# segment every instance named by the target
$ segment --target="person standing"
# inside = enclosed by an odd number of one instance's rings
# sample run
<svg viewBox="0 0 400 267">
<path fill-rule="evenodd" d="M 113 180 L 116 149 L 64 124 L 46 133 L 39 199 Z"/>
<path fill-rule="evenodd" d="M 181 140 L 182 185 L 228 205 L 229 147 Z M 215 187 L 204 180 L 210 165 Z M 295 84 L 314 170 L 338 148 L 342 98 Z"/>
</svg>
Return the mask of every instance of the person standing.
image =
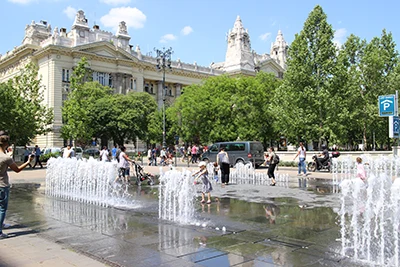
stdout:
<svg viewBox="0 0 400 267">
<path fill-rule="evenodd" d="M 121 146 L 118 146 L 117 148 L 116 155 L 116 159 L 118 163 L 119 161 L 119 156 L 121 152 Z"/>
<path fill-rule="evenodd" d="M 118 145 L 114 145 L 114 149 L 113 147 L 111 151 L 112 155 L 112 159 L 115 160 L 116 159 L 117 149 L 118 151 L 117 146 Z"/>
<path fill-rule="evenodd" d="M 152 161 L 152 165 L 155 166 L 157 166 L 157 151 L 156 147 L 153 147 L 151 154 Z"/>
<path fill-rule="evenodd" d="M 201 179 L 203 185 L 202 188 L 202 198 L 201 202 L 202 204 L 205 203 L 205 194 L 207 194 L 207 204 L 211 204 L 211 193 L 210 193 L 213 189 L 211 184 L 208 178 L 208 172 L 206 166 L 207 164 L 203 161 L 202 160 L 199 164 L 200 170 L 193 174 L 194 177 L 195 175 L 195 182 L 199 179 Z"/>
<path fill-rule="evenodd" d="M 40 160 L 41 152 L 40 148 L 39 148 L 37 144 L 35 147 L 35 163 L 32 168 L 35 168 L 38 163 L 42 169 L 43 168 L 42 164 Z"/>
<path fill-rule="evenodd" d="M 150 147 L 147 152 L 148 161 L 148 165 L 151 166 L 152 162 L 152 151 Z"/>
<path fill-rule="evenodd" d="M 197 163 L 197 159 L 198 149 L 196 145 L 193 145 L 191 149 L 192 160 L 191 162 L 192 164 Z"/>
<path fill-rule="evenodd" d="M 184 162 L 184 159 L 186 155 L 185 154 L 185 147 L 183 144 L 179 149 L 181 156 L 182 156 L 181 161 Z"/>
<path fill-rule="evenodd" d="M 28 156 L 28 160 L 26 162 L 19 166 L 15 163 L 13 159 L 6 154 L 7 148 L 9 145 L 9 138 L 8 134 L 4 131 L 0 131 L 0 239 L 6 238 L 9 236 L 3 232 L 3 227 L 6 214 L 8 207 L 9 195 L 9 191 L 10 187 L 8 173 L 8 167 L 12 170 L 17 173 L 24 169 L 25 167 L 29 165 L 33 157 Z"/>
<path fill-rule="evenodd" d="M 72 156 L 72 152 L 71 145 L 66 145 L 68 146 L 64 149 L 63 154 L 63 158 L 71 158 Z"/>
<path fill-rule="evenodd" d="M 165 166 L 166 164 L 167 155 L 166 150 L 165 148 L 162 148 L 160 152 L 160 165 Z"/>
<path fill-rule="evenodd" d="M 24 162 L 25 162 L 29 161 L 29 164 L 28 164 L 30 168 L 32 168 L 32 164 L 31 166 L 30 162 L 29 158 L 31 155 L 34 156 L 31 152 L 27 147 L 28 146 L 25 146 L 24 157 Z"/>
<path fill-rule="evenodd" d="M 301 171 L 303 171 L 305 176 L 307 175 L 306 168 L 305 159 L 306 161 L 306 150 L 303 144 L 303 142 L 300 142 L 299 145 L 299 147 L 296 155 L 293 160 L 294 160 L 298 157 L 299 157 L 298 170 L 298 176 L 301 176 Z"/>
<path fill-rule="evenodd" d="M 359 178 L 364 182 L 366 182 L 366 172 L 364 166 L 362 162 L 362 158 L 358 157 L 356 158 L 357 166 L 357 177 Z"/>
<path fill-rule="evenodd" d="M 271 181 L 270 185 L 275 187 L 276 183 L 274 172 L 277 164 L 277 157 L 273 147 L 269 147 L 268 152 L 269 152 L 268 156 L 269 160 L 268 175 L 268 176 L 271 180 Z"/>
<path fill-rule="evenodd" d="M 120 148 L 121 152 L 119 156 L 119 164 L 118 164 L 120 176 L 126 184 L 127 183 L 129 182 L 130 172 L 130 166 L 129 162 L 135 163 L 135 161 L 129 158 L 129 156 L 125 153 L 126 149 L 124 146 L 121 146 Z"/>
<path fill-rule="evenodd" d="M 188 166 L 190 161 L 191 163 L 191 153 L 192 147 L 189 145 L 187 149 L 187 154 Z"/>
<path fill-rule="evenodd" d="M 106 146 L 103 146 L 103 148 L 100 153 L 100 161 L 108 162 L 109 160 L 109 152 Z"/>
<path fill-rule="evenodd" d="M 220 150 L 220 151 L 217 155 L 217 164 L 219 165 L 221 173 L 221 180 L 222 186 L 228 185 L 229 183 L 230 167 L 230 163 L 228 154 L 225 150 L 225 147 L 221 147 Z"/>
</svg>

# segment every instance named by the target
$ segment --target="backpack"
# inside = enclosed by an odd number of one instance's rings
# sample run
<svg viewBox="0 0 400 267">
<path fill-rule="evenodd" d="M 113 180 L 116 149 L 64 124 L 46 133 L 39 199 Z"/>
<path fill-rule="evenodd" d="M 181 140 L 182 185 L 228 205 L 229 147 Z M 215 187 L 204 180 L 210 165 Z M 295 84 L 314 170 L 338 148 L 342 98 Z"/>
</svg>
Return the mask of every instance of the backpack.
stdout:
<svg viewBox="0 0 400 267">
<path fill-rule="evenodd" d="M 273 163 L 277 165 L 278 163 L 279 165 L 280 160 L 279 156 L 276 154 L 275 154 L 273 158 Z"/>
</svg>

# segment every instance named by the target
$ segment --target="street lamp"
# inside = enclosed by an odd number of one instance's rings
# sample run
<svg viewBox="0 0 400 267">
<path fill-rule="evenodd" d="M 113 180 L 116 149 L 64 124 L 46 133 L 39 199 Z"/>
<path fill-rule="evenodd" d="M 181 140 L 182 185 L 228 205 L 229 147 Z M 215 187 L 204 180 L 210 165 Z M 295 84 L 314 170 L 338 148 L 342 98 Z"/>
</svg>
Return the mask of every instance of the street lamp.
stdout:
<svg viewBox="0 0 400 267">
<path fill-rule="evenodd" d="M 156 66 L 157 70 L 161 71 L 163 72 L 162 87 L 162 106 L 163 126 L 163 134 L 162 147 L 166 149 L 166 129 L 165 108 L 165 73 L 166 69 L 172 69 L 171 66 L 171 56 L 173 52 L 171 47 L 167 49 L 166 50 L 163 46 L 162 50 L 161 50 L 154 48 L 154 50 L 157 54 L 157 64 Z"/>
</svg>

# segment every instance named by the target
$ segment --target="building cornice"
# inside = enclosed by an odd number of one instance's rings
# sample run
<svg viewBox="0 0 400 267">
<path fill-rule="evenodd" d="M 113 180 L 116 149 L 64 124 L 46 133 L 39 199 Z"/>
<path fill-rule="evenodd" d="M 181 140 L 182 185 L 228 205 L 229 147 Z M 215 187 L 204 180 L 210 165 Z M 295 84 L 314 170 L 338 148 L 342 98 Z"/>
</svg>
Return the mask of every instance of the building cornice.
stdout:
<svg viewBox="0 0 400 267">
<path fill-rule="evenodd" d="M 0 79 L 8 73 L 13 73 L 17 72 L 24 67 L 28 62 L 32 61 L 32 57 L 34 53 L 38 48 L 37 46 L 28 44 L 26 44 L 16 48 L 10 52 L 8 52 L 5 56 L 5 57 L 0 60 Z"/>
<path fill-rule="evenodd" d="M 94 60 L 95 61 L 110 63 L 127 67 L 138 68 L 141 72 L 145 70 L 152 71 L 156 71 L 156 64 L 153 62 L 145 60 L 141 60 L 135 56 L 120 48 L 116 47 L 112 44 L 105 41 L 92 43 L 78 46 L 72 48 L 58 45 L 49 45 L 43 48 L 30 44 L 24 45 L 13 51 L 13 54 L 0 61 L 0 72 L 10 65 L 14 68 L 17 65 L 19 65 L 20 60 L 29 55 L 37 61 L 45 57 L 52 55 L 68 56 L 74 58 L 86 57 L 90 61 Z M 218 75 L 220 71 L 211 69 L 209 73 L 206 72 L 177 67 L 173 66 L 171 72 L 173 75 L 197 79 L 204 79 L 209 77 Z M 107 56 L 98 54 L 91 50 L 97 49 L 100 48 L 105 48 L 105 50 L 115 54 L 115 56 Z"/>
<path fill-rule="evenodd" d="M 143 71 L 145 70 L 152 71 L 156 71 L 156 64 L 152 62 L 141 60 L 122 49 L 118 48 L 107 42 L 96 42 L 98 43 L 93 43 L 79 46 L 72 48 L 54 45 L 50 45 L 34 53 L 34 57 L 37 59 L 53 54 L 63 55 L 72 57 L 77 58 L 81 57 L 85 57 L 89 60 L 95 60 L 97 61 L 111 63 L 124 66 L 138 68 Z M 211 76 L 215 76 L 215 73 L 207 73 L 189 70 L 181 68 L 177 68 L 173 67 L 171 73 L 175 75 L 180 76 L 198 79 L 204 79 Z M 120 57 L 113 57 L 100 55 L 90 50 L 101 47 L 104 46 L 111 51 L 118 53 L 122 56 Z"/>
<path fill-rule="evenodd" d="M 285 72 L 285 69 L 274 60 L 275 59 L 269 58 L 271 59 L 267 59 L 263 61 L 259 62 L 259 64 L 258 64 L 260 67 L 265 66 L 269 64 L 276 68 L 277 71 L 280 72 Z"/>
</svg>

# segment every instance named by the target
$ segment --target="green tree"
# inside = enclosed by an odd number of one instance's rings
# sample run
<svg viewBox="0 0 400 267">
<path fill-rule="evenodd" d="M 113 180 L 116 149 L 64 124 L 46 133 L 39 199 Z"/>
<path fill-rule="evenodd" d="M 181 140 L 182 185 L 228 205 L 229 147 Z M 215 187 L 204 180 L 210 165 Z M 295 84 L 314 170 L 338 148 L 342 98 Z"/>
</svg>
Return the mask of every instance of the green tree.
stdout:
<svg viewBox="0 0 400 267">
<path fill-rule="evenodd" d="M 75 68 L 74 67 L 73 72 L 71 76 L 71 86 L 72 90 L 81 88 L 86 82 L 89 82 L 93 80 L 92 75 L 92 70 L 90 69 L 88 61 L 86 57 L 82 57 Z"/>
<path fill-rule="evenodd" d="M 387 33 L 386 30 L 383 30 L 380 38 L 378 37 L 373 38 L 366 46 L 364 55 L 360 63 L 360 68 L 363 88 L 364 88 L 363 96 L 366 100 L 363 134 L 364 146 L 368 148 L 368 142 L 371 142 L 371 136 L 375 133 L 378 142 L 381 143 L 388 142 L 388 120 L 378 116 L 378 107 L 377 103 L 379 95 L 393 94 L 395 89 L 391 87 L 392 76 L 396 75 L 395 71 L 398 64 L 398 52 L 395 48 L 396 46 L 391 33 Z"/>
<path fill-rule="evenodd" d="M 274 92 L 280 83 L 273 75 L 261 72 L 255 77 L 232 77 L 224 76 L 214 77 L 207 79 L 200 85 L 192 85 L 184 88 L 184 92 L 167 111 L 168 118 L 171 122 L 171 131 L 178 134 L 185 141 L 206 143 L 220 141 L 239 140 L 258 140 L 265 141 L 273 138 L 274 129 L 273 122 L 273 116 L 270 103 L 275 94 Z"/>
<path fill-rule="evenodd" d="M 98 82 L 85 82 L 85 83 L 72 90 L 69 95 L 62 108 L 62 115 L 64 123 L 61 129 L 62 138 L 77 140 L 80 142 L 84 142 L 96 136 L 95 134 L 99 132 L 98 124 L 94 121 L 98 119 L 98 110 L 96 104 L 97 101 L 104 98 L 111 97 L 112 89 L 108 87 L 100 85 Z M 107 107 L 105 104 L 103 108 Z"/>
<path fill-rule="evenodd" d="M 320 6 L 316 6 L 309 15 L 300 33 L 296 35 L 294 40 L 289 49 L 288 54 L 287 70 L 283 84 L 277 91 L 277 95 L 275 98 L 276 113 L 281 115 L 277 118 L 277 124 L 282 134 L 291 139 L 302 139 L 306 138 L 314 140 L 329 139 L 331 130 L 325 122 L 330 110 L 330 96 L 330 84 L 333 74 L 336 56 L 336 48 L 333 42 L 334 32 L 331 25 L 327 21 L 327 17 L 323 10 Z"/>
<path fill-rule="evenodd" d="M 21 73 L 6 83 L 0 84 L 0 94 L 4 102 L 1 106 L 1 113 L 5 115 L 0 124 L 0 128 L 8 130 L 11 138 L 11 141 L 17 145 L 24 145 L 28 143 L 36 136 L 48 133 L 52 130 L 50 126 L 53 121 L 53 110 L 45 106 L 44 101 L 43 87 L 41 84 L 41 79 L 38 74 L 38 68 L 34 63 L 29 63 L 21 72 Z"/>
<path fill-rule="evenodd" d="M 147 140 L 149 137 L 149 126 L 152 117 L 158 106 L 152 96 L 147 93 L 128 93 L 127 95 L 115 94 L 110 96 L 106 96 L 95 101 L 93 106 L 93 110 L 91 120 L 91 126 L 94 130 L 94 136 L 99 137 L 103 140 L 110 140 L 110 139 L 119 144 L 123 144 L 128 141 L 135 141 L 137 137 L 142 140 Z"/>
<path fill-rule="evenodd" d="M 366 41 L 361 39 L 355 35 L 351 34 L 343 45 L 337 57 L 337 63 L 335 67 L 335 74 L 332 80 L 331 103 L 335 108 L 331 110 L 327 117 L 327 119 L 331 127 L 331 136 L 333 142 L 350 145 L 350 149 L 362 139 L 362 129 L 366 122 L 365 118 L 366 114 L 366 100 L 364 97 L 364 88 L 362 85 L 362 76 L 360 70 L 361 61 L 364 55 L 366 45 Z"/>
</svg>

